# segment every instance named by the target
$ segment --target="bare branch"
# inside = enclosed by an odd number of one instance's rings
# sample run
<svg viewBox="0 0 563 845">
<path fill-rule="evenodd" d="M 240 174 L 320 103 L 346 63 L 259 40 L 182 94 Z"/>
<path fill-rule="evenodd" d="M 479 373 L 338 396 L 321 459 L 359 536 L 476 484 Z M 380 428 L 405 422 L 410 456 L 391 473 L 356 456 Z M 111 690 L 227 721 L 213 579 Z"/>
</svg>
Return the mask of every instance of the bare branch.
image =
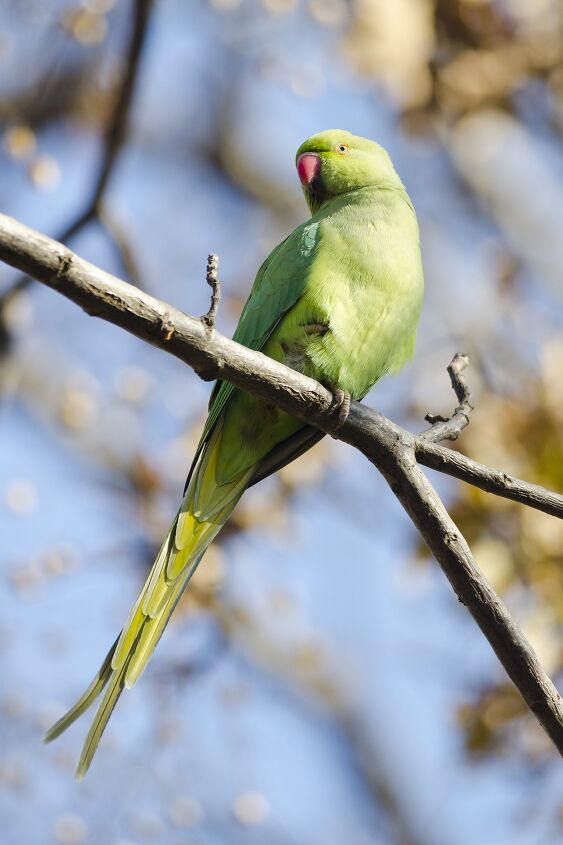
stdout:
<svg viewBox="0 0 563 845">
<path fill-rule="evenodd" d="M 24 272 L 0 297 L 0 324 L 2 321 L 2 313 L 12 300 L 34 280 L 32 276 Z M 69 240 L 83 228 L 92 218 L 92 209 L 88 209 L 67 226 L 56 240 L 64 242 Z"/>
<path fill-rule="evenodd" d="M 460 403 L 450 417 L 428 414 L 424 418 L 433 424 L 431 428 L 414 437 L 413 442 L 415 455 L 419 463 L 467 482 L 487 492 L 531 507 L 559 518 L 563 518 L 563 496 L 538 485 L 521 480 L 502 471 L 474 461 L 466 456 L 451 449 L 435 444 L 442 439 L 456 439 L 459 434 L 469 423 L 470 414 L 473 409 L 469 388 L 462 373 L 469 364 L 469 355 L 457 352 L 447 369 L 451 380 L 452 386 Z"/>
<path fill-rule="evenodd" d="M 293 415 L 356 447 L 380 470 L 412 519 L 450 581 L 460 601 L 465 604 L 491 645 L 528 706 L 563 755 L 563 710 L 559 694 L 543 670 L 535 653 L 477 566 L 463 537 L 449 516 L 438 496 L 416 463 L 417 450 L 429 460 L 429 448 L 447 453 L 451 451 L 430 443 L 422 436 L 412 435 L 375 411 L 353 401 L 346 421 L 335 431 L 332 394 L 320 384 L 255 351 L 250 350 L 214 332 L 209 332 L 200 320 L 192 318 L 84 261 L 60 244 L 5 216 L 0 215 L 0 259 L 35 277 L 74 301 L 90 314 L 98 316 L 175 355 L 206 377 L 219 378 L 272 401 Z M 479 464 L 472 469 L 478 476 Z"/>
<path fill-rule="evenodd" d="M 139 70 L 141 57 L 146 36 L 150 14 L 154 0 L 134 0 L 132 28 L 125 63 L 125 70 L 120 89 L 114 105 L 113 111 L 105 133 L 103 158 L 90 203 L 91 209 L 96 210 L 103 197 L 117 158 L 126 136 L 129 114 Z"/>
<path fill-rule="evenodd" d="M 420 532 L 451 584 L 460 602 L 466 606 L 493 648 L 522 697 L 563 756 L 563 709 L 559 693 L 543 670 L 535 652 L 518 627 L 504 604 L 487 582 L 477 565 L 463 536 L 451 518 L 436 492 L 415 462 L 414 454 L 406 450 L 399 454 L 396 464 L 390 470 L 380 466 L 390 486 Z"/>
<path fill-rule="evenodd" d="M 133 250 L 127 236 L 126 232 L 117 218 L 110 212 L 103 202 L 98 208 L 97 219 L 115 248 L 123 269 L 128 280 L 139 287 L 143 287 L 140 283 L 141 275 Z"/>
<path fill-rule="evenodd" d="M 519 479 L 499 470 L 477 462 L 456 451 L 430 442 L 419 436 L 414 440 L 414 450 L 418 462 L 426 466 L 449 475 L 473 485 L 486 492 L 529 506 L 558 518 L 563 518 L 563 496 L 540 486 Z"/>
<path fill-rule="evenodd" d="M 430 428 L 421 433 L 421 437 L 432 442 L 438 442 L 446 439 L 451 440 L 456 440 L 460 433 L 469 423 L 470 416 L 473 406 L 471 402 L 470 391 L 464 377 L 463 372 L 469 364 L 469 356 L 465 353 L 456 353 L 447 369 L 453 389 L 456 394 L 459 404 L 451 416 L 447 417 L 437 414 L 426 414 L 425 420 L 431 424 Z"/>
<path fill-rule="evenodd" d="M 90 196 L 82 212 L 55 237 L 57 241 L 67 242 L 86 225 L 100 215 L 102 201 L 117 158 L 125 138 L 130 107 L 134 92 L 151 9 L 154 0 L 135 0 L 133 8 L 133 17 L 131 33 L 125 61 L 125 71 L 104 136 L 101 164 Z M 2 321 L 2 314 L 10 301 L 33 281 L 33 277 L 23 273 L 0 298 L 0 324 Z M 105 219 L 102 223 L 112 238 L 114 237 Z M 124 256 L 124 269 L 128 268 Z M 116 240 L 118 247 L 120 242 Z"/>
<path fill-rule="evenodd" d="M 221 296 L 221 289 L 217 274 L 219 261 L 219 257 L 215 254 L 209 254 L 207 261 L 206 282 L 212 289 L 211 301 L 209 309 L 206 314 L 201 317 L 201 321 L 205 324 L 209 330 L 214 329 L 216 318 Z"/>
</svg>

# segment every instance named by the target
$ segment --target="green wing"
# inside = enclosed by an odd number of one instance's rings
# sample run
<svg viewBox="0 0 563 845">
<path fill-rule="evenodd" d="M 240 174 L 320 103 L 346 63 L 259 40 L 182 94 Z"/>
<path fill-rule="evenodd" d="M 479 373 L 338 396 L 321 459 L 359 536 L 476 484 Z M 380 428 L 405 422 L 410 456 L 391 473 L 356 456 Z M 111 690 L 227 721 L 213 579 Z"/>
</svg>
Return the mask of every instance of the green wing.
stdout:
<svg viewBox="0 0 563 845">
<path fill-rule="evenodd" d="M 317 224 L 300 225 L 286 239 L 276 246 L 260 267 L 250 295 L 243 309 L 233 340 L 251 349 L 261 350 L 282 317 L 298 300 L 303 293 L 315 247 Z M 187 487 L 197 461 L 220 415 L 236 388 L 228 382 L 216 381 L 212 391 L 209 404 L 209 412 L 186 483 Z"/>
<path fill-rule="evenodd" d="M 263 346 L 281 317 L 295 302 L 299 295 L 292 297 L 291 286 L 284 285 L 279 272 L 283 266 L 283 260 L 277 260 L 291 236 L 276 246 L 258 270 L 251 293 L 244 306 L 232 339 L 251 349 L 260 350 Z M 218 417 L 235 388 L 231 383 L 218 381 L 214 384 L 209 403 L 209 413 L 205 426 L 202 439 L 210 432 Z M 285 287 L 290 300 L 289 304 L 281 310 L 275 296 L 276 288 Z"/>
</svg>

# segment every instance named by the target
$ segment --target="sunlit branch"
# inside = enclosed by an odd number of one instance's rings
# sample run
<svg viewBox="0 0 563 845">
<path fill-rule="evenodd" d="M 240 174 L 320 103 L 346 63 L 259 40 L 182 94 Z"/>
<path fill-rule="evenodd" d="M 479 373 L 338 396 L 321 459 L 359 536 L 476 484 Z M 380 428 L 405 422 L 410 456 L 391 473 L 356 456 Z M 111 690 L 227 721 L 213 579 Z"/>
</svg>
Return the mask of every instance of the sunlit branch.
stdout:
<svg viewBox="0 0 563 845">
<path fill-rule="evenodd" d="M 425 420 L 431 424 L 430 428 L 421 433 L 420 438 L 434 443 L 444 440 L 456 440 L 460 433 L 469 423 L 470 415 L 473 409 L 470 392 L 463 373 L 469 363 L 469 355 L 457 352 L 447 369 L 451 383 L 459 403 L 451 416 L 447 417 L 429 413 L 425 415 Z"/>
<path fill-rule="evenodd" d="M 72 253 L 68 248 L 6 216 L 0 215 L 0 258 L 71 299 L 91 315 L 101 317 L 181 359 L 208 380 L 219 378 L 274 402 L 289 413 L 356 447 L 380 470 L 433 553 L 462 603 L 468 608 L 525 701 L 563 755 L 563 711 L 560 696 L 538 661 L 536 654 L 478 568 L 466 542 L 417 462 L 433 462 L 437 469 L 471 481 L 471 474 L 494 492 L 515 499 L 514 483 L 520 486 L 519 500 L 560 516 L 563 497 L 508 477 L 466 459 L 456 462 L 453 451 L 430 442 L 443 425 L 449 437 L 467 414 L 462 408 L 453 413 L 452 420 L 435 422 L 427 434 L 415 436 L 375 411 L 353 401 L 345 423 L 340 425 L 331 393 L 319 383 L 257 352 L 235 343 L 203 323 L 103 271 Z M 461 361 L 459 357 L 452 379 L 460 390 Z M 469 395 L 458 393 L 460 408 Z"/>
<path fill-rule="evenodd" d="M 425 440 L 421 437 L 414 437 L 414 450 L 418 462 L 428 467 L 466 482 L 484 491 L 528 506 L 563 519 L 563 495 L 549 490 L 541 486 L 524 481 L 495 468 L 477 462 L 458 452 Z"/>
</svg>

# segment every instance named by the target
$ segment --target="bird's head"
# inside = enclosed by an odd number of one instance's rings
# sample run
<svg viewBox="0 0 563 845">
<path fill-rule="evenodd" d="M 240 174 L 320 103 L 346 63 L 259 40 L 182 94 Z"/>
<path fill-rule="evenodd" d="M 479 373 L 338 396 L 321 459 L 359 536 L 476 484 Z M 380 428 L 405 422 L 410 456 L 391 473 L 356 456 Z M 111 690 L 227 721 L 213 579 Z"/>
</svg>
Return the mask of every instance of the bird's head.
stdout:
<svg viewBox="0 0 563 845">
<path fill-rule="evenodd" d="M 326 201 L 340 195 L 362 188 L 372 186 L 383 188 L 400 188 L 402 184 L 386 151 L 378 143 L 343 130 L 327 130 L 311 137 L 300 146 L 296 155 L 296 167 L 307 202 L 313 214 Z"/>
</svg>

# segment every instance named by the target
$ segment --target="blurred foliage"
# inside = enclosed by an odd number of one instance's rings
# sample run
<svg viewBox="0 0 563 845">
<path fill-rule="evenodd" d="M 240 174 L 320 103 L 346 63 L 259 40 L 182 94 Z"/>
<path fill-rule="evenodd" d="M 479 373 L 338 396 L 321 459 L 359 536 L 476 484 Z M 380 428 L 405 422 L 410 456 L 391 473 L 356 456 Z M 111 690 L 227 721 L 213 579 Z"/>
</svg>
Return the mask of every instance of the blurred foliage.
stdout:
<svg viewBox="0 0 563 845">
<path fill-rule="evenodd" d="M 382 82 L 408 120 L 405 124 L 409 129 L 434 125 L 436 130 L 468 111 L 493 105 L 513 110 L 515 96 L 536 79 L 547 82 L 549 116 L 555 125 L 561 125 L 563 81 L 563 7 L 558 0 L 401 0 L 390 3 L 379 0 L 356 0 L 352 4 L 353 20 L 345 39 L 346 51 L 360 71 Z"/>
</svg>

